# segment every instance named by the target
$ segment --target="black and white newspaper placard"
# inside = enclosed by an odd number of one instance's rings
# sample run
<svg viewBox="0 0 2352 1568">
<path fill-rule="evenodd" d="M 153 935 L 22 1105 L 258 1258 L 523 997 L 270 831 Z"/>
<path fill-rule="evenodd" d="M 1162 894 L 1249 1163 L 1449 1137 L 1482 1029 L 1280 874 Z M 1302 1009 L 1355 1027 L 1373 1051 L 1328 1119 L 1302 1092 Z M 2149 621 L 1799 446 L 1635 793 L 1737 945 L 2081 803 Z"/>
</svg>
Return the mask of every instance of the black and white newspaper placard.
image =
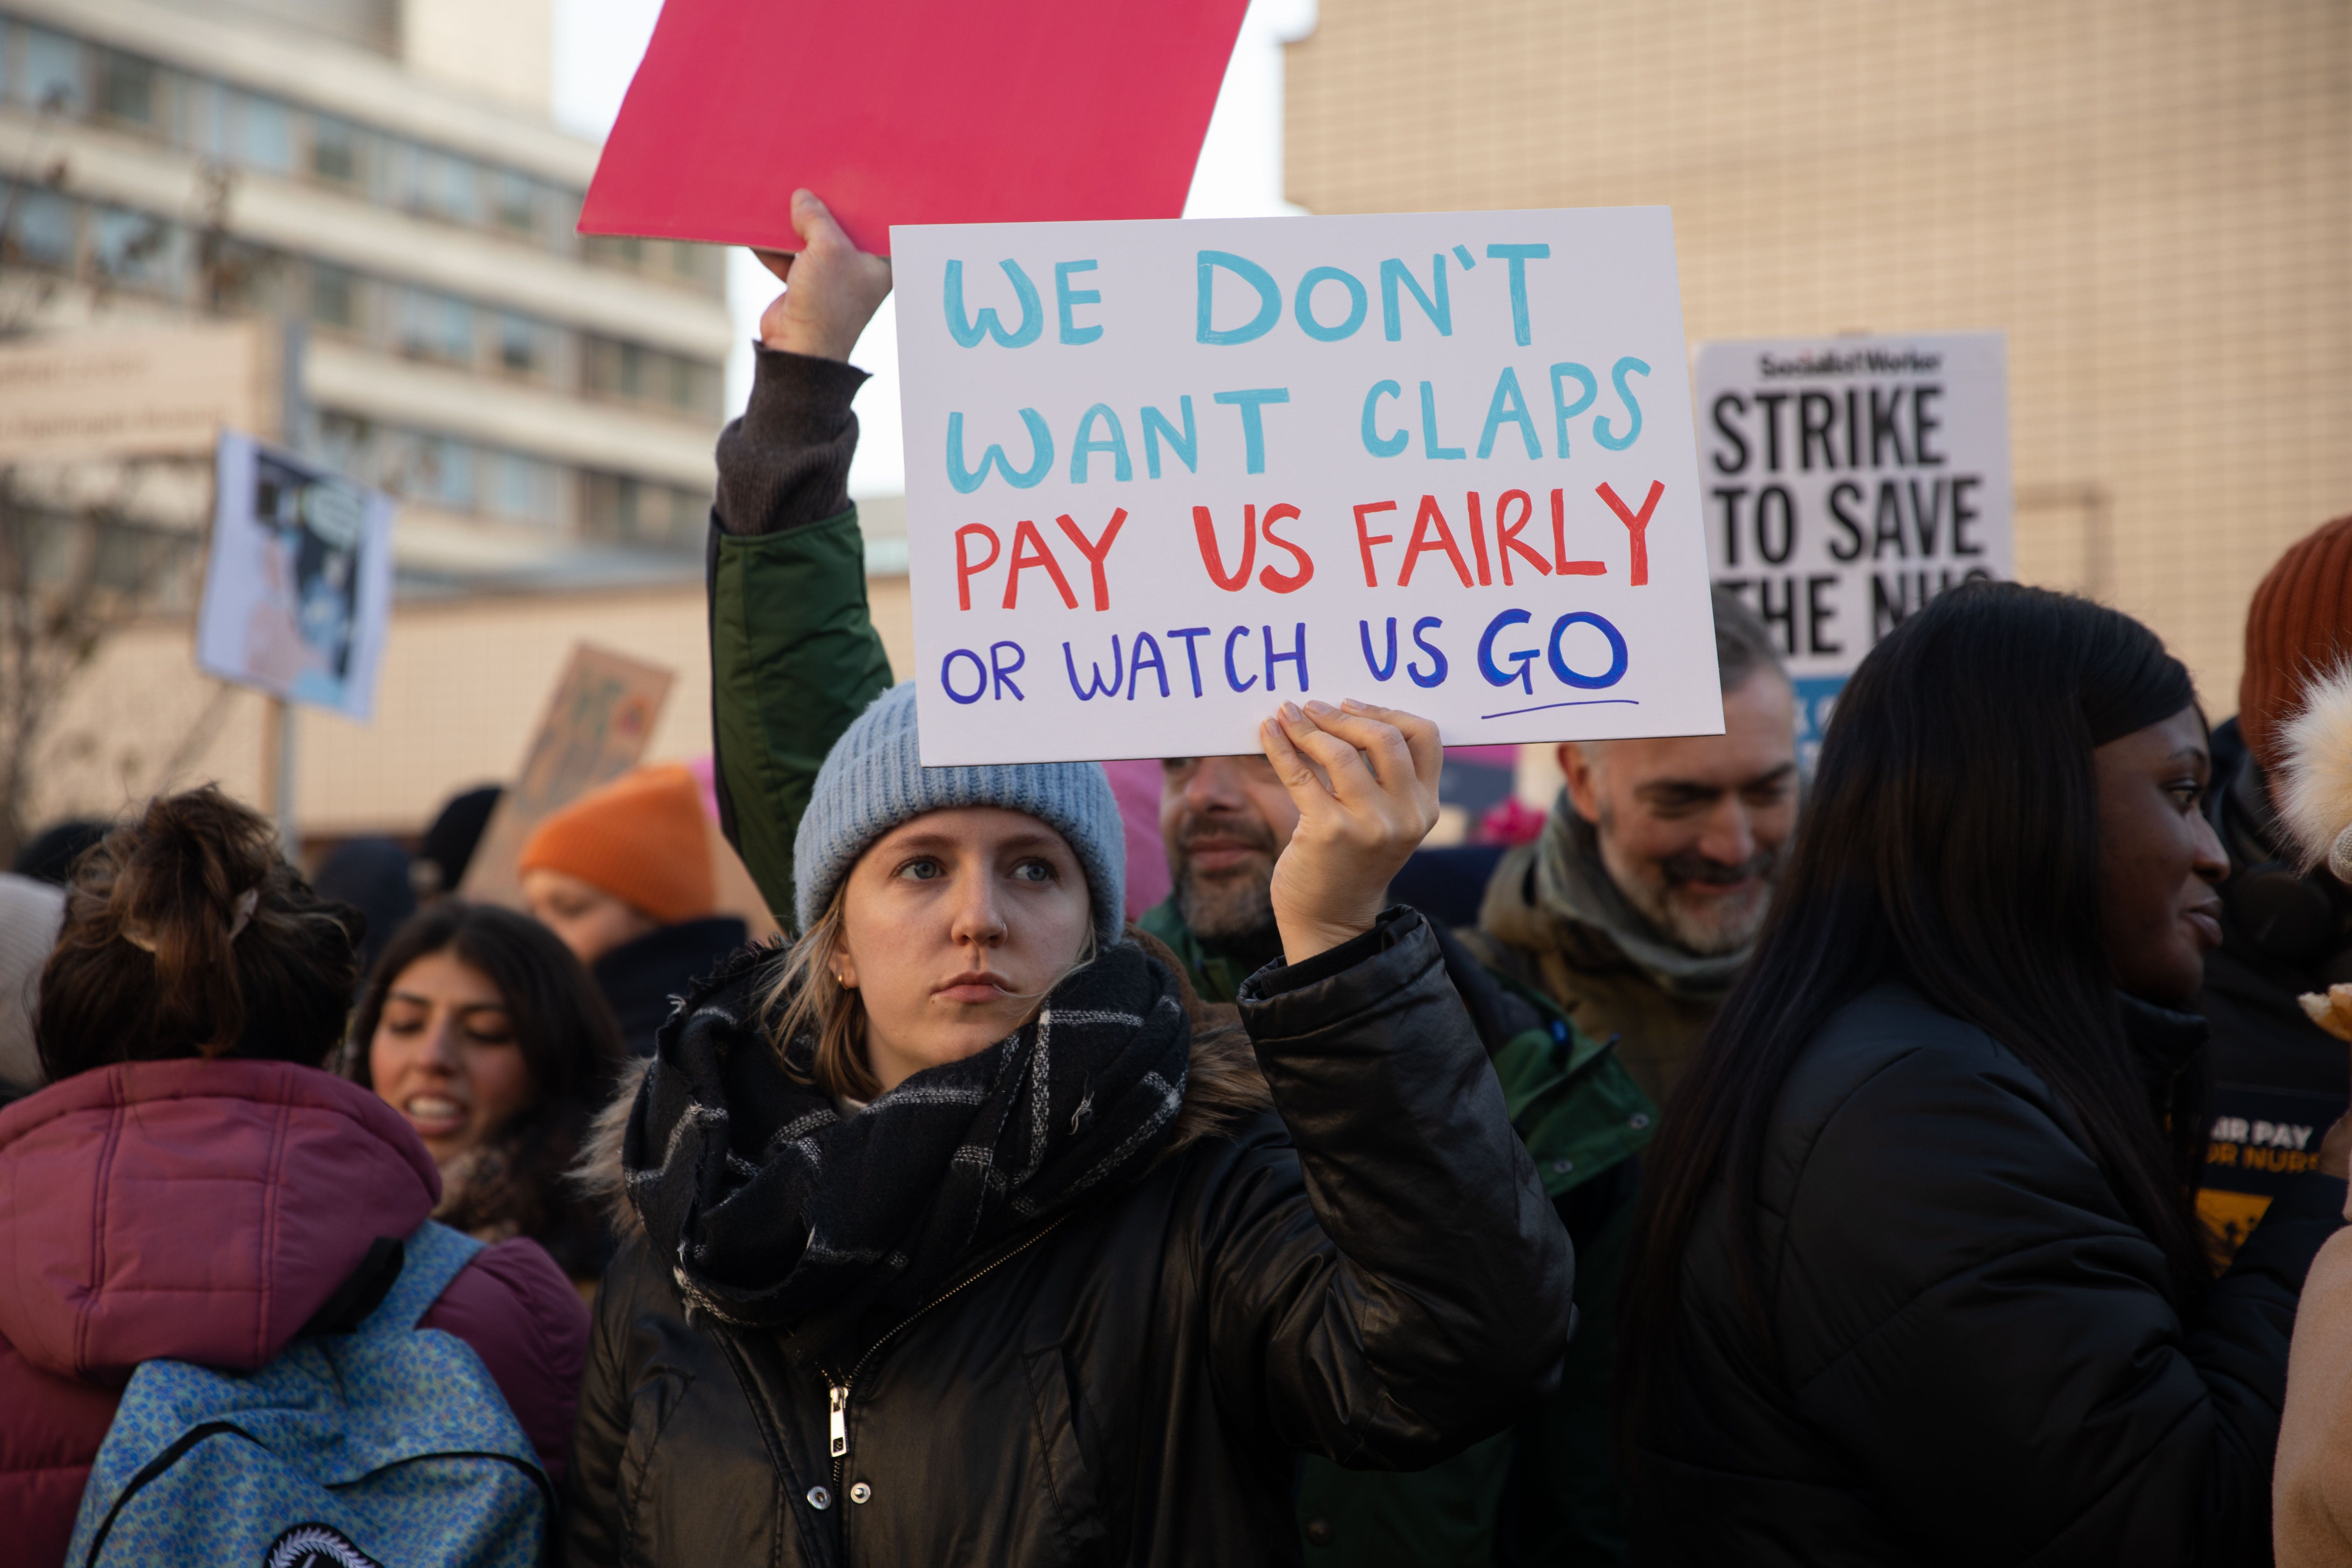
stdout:
<svg viewBox="0 0 2352 1568">
<path fill-rule="evenodd" d="M 2011 578 L 2014 567 L 2005 342 L 1999 332 L 1703 342 L 1693 354 L 1695 406 L 1711 573 L 1757 608 L 1777 638 L 1798 686 L 1803 743 L 1811 752 L 1839 688 L 1880 637 L 1937 594 L 1971 580 Z"/>
</svg>

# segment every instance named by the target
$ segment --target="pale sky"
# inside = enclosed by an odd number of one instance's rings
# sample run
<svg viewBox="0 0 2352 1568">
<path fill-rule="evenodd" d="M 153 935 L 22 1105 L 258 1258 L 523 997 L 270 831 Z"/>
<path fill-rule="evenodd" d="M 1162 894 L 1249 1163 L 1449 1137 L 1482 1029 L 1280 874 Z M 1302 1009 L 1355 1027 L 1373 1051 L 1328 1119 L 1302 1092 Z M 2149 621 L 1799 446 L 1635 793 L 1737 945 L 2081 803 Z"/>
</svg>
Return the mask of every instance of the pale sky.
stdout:
<svg viewBox="0 0 2352 1568">
<path fill-rule="evenodd" d="M 1228 68 L 1184 210 L 1186 217 L 1276 216 L 1300 211 L 1281 197 L 1282 40 L 1302 37 L 1314 27 L 1317 0 L 1252 0 Z M 554 0 L 554 108 L 557 121 L 579 134 L 601 138 L 610 127 L 658 15 L 660 0 Z M 904 488 L 894 308 L 887 302 L 858 344 L 853 362 L 874 374 L 856 400 L 863 433 L 850 481 L 853 496 L 899 495 Z M 730 303 L 740 331 L 729 367 L 729 408 L 739 411 L 747 395 L 757 318 L 776 289 L 773 280 L 748 252 L 736 250 L 730 257 Z"/>
</svg>

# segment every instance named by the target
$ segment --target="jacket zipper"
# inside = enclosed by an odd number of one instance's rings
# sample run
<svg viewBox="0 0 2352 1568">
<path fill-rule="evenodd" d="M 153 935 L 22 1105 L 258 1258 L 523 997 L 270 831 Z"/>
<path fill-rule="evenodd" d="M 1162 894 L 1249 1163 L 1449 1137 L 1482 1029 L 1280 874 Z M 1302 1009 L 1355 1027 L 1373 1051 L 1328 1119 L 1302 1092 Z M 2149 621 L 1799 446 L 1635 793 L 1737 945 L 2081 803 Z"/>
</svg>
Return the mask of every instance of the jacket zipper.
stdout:
<svg viewBox="0 0 2352 1568">
<path fill-rule="evenodd" d="M 838 1384 L 829 1384 L 829 1446 L 832 1461 L 833 1491 L 836 1500 L 845 1504 L 848 1501 L 842 1487 L 847 1450 L 846 1418 L 852 1389 L 858 1376 L 888 1343 L 917 1321 L 1040 1243 L 1069 1216 L 1066 1214 L 1054 1219 L 1021 1244 L 922 1305 L 874 1342 Z"/>
</svg>

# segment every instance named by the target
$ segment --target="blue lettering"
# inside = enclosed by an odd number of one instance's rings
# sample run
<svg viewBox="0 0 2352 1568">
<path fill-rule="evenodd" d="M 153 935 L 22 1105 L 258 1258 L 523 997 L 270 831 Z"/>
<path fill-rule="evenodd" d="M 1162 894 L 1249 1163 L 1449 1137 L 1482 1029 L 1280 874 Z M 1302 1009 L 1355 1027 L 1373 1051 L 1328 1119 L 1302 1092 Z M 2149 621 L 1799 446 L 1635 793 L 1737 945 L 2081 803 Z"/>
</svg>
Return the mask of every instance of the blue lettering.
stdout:
<svg viewBox="0 0 2352 1568">
<path fill-rule="evenodd" d="M 1605 416 L 1596 416 L 1593 421 L 1593 437 L 1604 447 L 1612 451 L 1622 451 L 1631 447 L 1639 437 L 1643 424 L 1642 411 L 1626 383 L 1627 374 L 1650 374 L 1650 366 L 1637 358 L 1627 356 L 1617 360 L 1612 370 L 1612 383 L 1630 416 L 1629 427 L 1622 439 L 1612 436 L 1610 419 Z"/>
<path fill-rule="evenodd" d="M 1224 667 L 1229 687 L 1235 692 L 1247 690 L 1258 683 L 1255 676 L 1244 681 L 1240 679 L 1234 661 L 1234 647 L 1238 638 L 1246 635 L 1247 626 L 1236 626 L 1228 634 L 1224 645 Z"/>
<path fill-rule="evenodd" d="M 1112 637 L 1114 661 L 1113 674 L 1107 683 L 1102 680 L 1098 663 L 1090 661 L 1089 683 L 1082 687 L 1076 674 L 1070 643 L 1064 642 L 1066 664 L 1072 689 L 1082 701 L 1091 700 L 1095 696 L 1118 696 L 1123 685 L 1123 669 L 1119 639 L 1115 633 Z"/>
<path fill-rule="evenodd" d="M 1360 281 L 1344 270 L 1330 267 L 1318 267 L 1305 273 L 1295 294 L 1294 313 L 1298 325 L 1311 338 L 1320 342 L 1334 342 L 1347 339 L 1360 328 L 1368 313 L 1369 302 L 1367 291 Z M 1312 310 L 1312 292 L 1319 284 L 1333 281 L 1342 284 L 1350 300 L 1349 314 L 1340 324 L 1328 328 L 1319 323 Z"/>
<path fill-rule="evenodd" d="M 1383 682 L 1391 679 L 1395 671 L 1398 655 L 1396 617 L 1391 616 L 1386 621 L 1387 651 L 1385 664 L 1374 656 L 1370 640 L 1368 621 L 1360 620 L 1360 637 L 1366 665 L 1375 679 Z"/>
<path fill-rule="evenodd" d="M 1161 477 L 1159 440 L 1164 435 L 1173 453 L 1190 471 L 1197 473 L 1197 434 L 1192 399 L 1187 394 L 1179 399 L 1183 426 L 1181 436 L 1156 406 L 1147 406 L 1140 412 L 1149 476 L 1156 479 Z"/>
<path fill-rule="evenodd" d="M 1487 258 L 1507 259 L 1508 270 L 1508 287 L 1512 306 L 1515 340 L 1519 346 L 1530 346 L 1531 330 L 1525 279 L 1525 261 L 1533 258 L 1548 258 L 1550 253 L 1549 244 L 1523 244 L 1519 245 L 1488 245 L 1486 251 Z"/>
<path fill-rule="evenodd" d="M 1366 450 L 1371 455 L 1383 458 L 1396 457 L 1407 447 L 1409 437 L 1407 432 L 1402 429 L 1390 436 L 1382 437 L 1378 432 L 1375 417 L 1377 402 L 1381 396 L 1401 397 L 1401 385 L 1393 380 L 1384 380 L 1376 384 L 1367 394 L 1363 405 L 1361 424 L 1361 437 Z"/>
<path fill-rule="evenodd" d="M 1591 372 L 1580 363 L 1570 362 L 1550 365 L 1549 374 L 1556 414 L 1558 457 L 1564 459 L 1570 456 L 1569 421 L 1591 405 L 1597 396 L 1597 382 Z M 1572 405 L 1566 401 L 1562 384 L 1564 379 L 1574 379 L 1582 385 L 1582 395 Z"/>
<path fill-rule="evenodd" d="M 1181 639 L 1185 645 L 1192 690 L 1196 700 L 1204 694 L 1198 663 L 1196 643 L 1198 638 L 1211 634 L 1212 628 L 1205 626 L 1170 629 L 1166 635 L 1172 639 Z"/>
<path fill-rule="evenodd" d="M 1099 304 L 1101 298 L 1099 290 L 1071 289 L 1069 281 L 1072 273 L 1097 269 L 1098 264 L 1095 259 L 1058 262 L 1055 268 L 1060 342 L 1074 345 L 1088 343 L 1102 337 L 1104 330 L 1100 325 L 1077 326 L 1074 319 L 1074 307 L 1083 304 Z"/>
<path fill-rule="evenodd" d="M 1491 457 L 1500 426 L 1507 421 L 1518 425 L 1528 460 L 1539 460 L 1541 449 L 1538 433 L 1513 367 L 1504 367 L 1490 403 L 1476 455 L 1483 460 Z"/>
<path fill-rule="evenodd" d="M 1221 405 L 1237 405 L 1241 412 L 1244 434 L 1246 473 L 1258 474 L 1265 472 L 1265 448 L 1261 407 L 1269 404 L 1287 404 L 1291 398 L 1287 388 L 1259 388 L 1215 393 L 1213 400 Z"/>
<path fill-rule="evenodd" d="M 1017 489 L 1032 489 L 1043 480 L 1054 462 L 1054 443 L 1045 421 L 1034 408 L 1024 408 L 1018 411 L 1033 443 L 1033 462 L 1026 470 L 1014 470 L 1000 445 L 990 444 L 976 469 L 966 470 L 963 464 L 963 415 L 960 412 L 950 413 L 947 436 L 947 470 L 952 487 L 960 494 L 969 494 L 980 488 L 992 464 L 1010 485 Z"/>
<path fill-rule="evenodd" d="M 1248 342 L 1265 335 L 1279 320 L 1282 304 L 1280 287 L 1265 268 L 1239 255 L 1215 250 L 1202 250 L 1198 254 L 1197 342 L 1205 344 L 1236 344 Z M 1213 326 L 1214 273 L 1220 268 L 1248 282 L 1258 292 L 1261 307 L 1249 321 L 1236 329 L 1218 330 Z"/>
<path fill-rule="evenodd" d="M 1113 458 L 1115 480 L 1122 483 L 1132 479 L 1132 468 L 1121 425 L 1115 412 L 1107 405 L 1098 403 L 1088 409 L 1079 422 L 1071 458 L 1070 479 L 1073 484 L 1087 482 L 1089 453 L 1105 452 Z M 1093 439 L 1089 434 L 1097 419 L 1108 422 L 1108 435 L 1107 439 Z"/>
<path fill-rule="evenodd" d="M 1008 258 L 999 264 L 1011 280 L 1022 310 L 1022 324 L 1017 331 L 1007 334 L 994 308 L 982 308 L 975 321 L 967 320 L 963 300 L 963 276 L 961 260 L 950 260 L 945 268 L 944 304 L 947 325 L 954 341 L 963 348 L 976 347 L 986 334 L 1006 348 L 1020 348 L 1037 340 L 1044 328 L 1044 313 L 1037 291 L 1015 261 Z"/>
<path fill-rule="evenodd" d="M 1148 633 L 1138 633 L 1131 647 L 1131 658 L 1129 668 L 1128 700 L 1133 701 L 1141 672 L 1148 666 L 1155 671 L 1161 697 L 1166 699 L 1171 694 L 1165 667 L 1158 642 Z M 1145 652 L 1147 647 L 1150 652 L 1147 660 Z"/>
<path fill-rule="evenodd" d="M 1024 694 L 1011 678 L 1025 665 L 1025 651 L 1015 642 L 999 641 L 991 645 L 989 669 L 995 699 L 1002 701 L 1003 691 L 1010 689 L 1015 700 L 1025 700 Z M 1003 655 L 1009 649 L 1013 658 L 1009 664 L 1003 662 Z"/>
<path fill-rule="evenodd" d="M 1294 651 L 1286 654 L 1276 653 L 1270 626 L 1262 627 L 1265 658 L 1265 676 L 1266 690 L 1270 693 L 1276 689 L 1276 667 L 1284 661 L 1296 665 L 1300 691 L 1309 690 L 1305 631 L 1305 623 L 1295 623 Z"/>
<path fill-rule="evenodd" d="M 988 670 L 976 653 L 967 649 L 957 649 L 950 652 L 942 661 L 940 679 L 942 686 L 952 700 L 964 706 L 976 701 L 986 692 L 988 686 Z M 951 672 L 958 658 L 969 659 L 973 663 L 978 678 L 974 690 L 969 696 L 959 692 L 952 684 Z"/>
<path fill-rule="evenodd" d="M 1465 451 L 1460 447 L 1449 447 L 1441 445 L 1437 428 L 1435 401 L 1433 384 L 1423 380 L 1420 389 L 1425 458 L 1434 459 L 1460 459 L 1465 457 Z"/>
<path fill-rule="evenodd" d="M 1426 639 L 1424 633 L 1442 626 L 1442 620 L 1435 616 L 1426 616 L 1415 622 L 1412 635 L 1415 645 L 1433 660 L 1433 668 L 1425 675 L 1417 666 L 1408 663 L 1406 672 L 1416 686 L 1425 689 L 1437 687 L 1445 680 L 1448 670 L 1448 662 L 1443 651 Z"/>
<path fill-rule="evenodd" d="M 1507 651 L 1503 657 L 1516 662 L 1512 670 L 1500 669 L 1494 660 L 1494 644 L 1499 633 L 1511 626 L 1527 623 L 1532 618 L 1527 610 L 1514 608 L 1500 613 L 1487 625 L 1478 646 L 1478 663 L 1481 674 L 1494 686 L 1502 687 L 1517 681 L 1528 694 L 1532 694 L 1531 665 L 1539 656 L 1535 648 Z"/>
<path fill-rule="evenodd" d="M 1382 260 L 1381 270 L 1384 335 L 1389 342 L 1401 341 L 1402 330 L 1400 285 L 1410 293 L 1442 336 L 1451 336 L 1451 315 L 1444 258 L 1442 253 L 1433 256 L 1433 287 L 1434 297 L 1423 291 L 1405 263 L 1397 258 Z"/>
<path fill-rule="evenodd" d="M 1548 659 L 1552 673 L 1567 685 L 1580 689 L 1591 689 L 1611 687 L 1624 676 L 1628 664 L 1628 647 L 1622 637 L 1609 621 L 1591 612 L 1574 612 L 1561 616 L 1555 624 L 1549 638 Z M 1571 626 L 1581 624 L 1594 626 L 1605 637 L 1611 648 L 1612 661 L 1607 669 L 1599 676 L 1584 676 L 1572 669 L 1567 663 L 1560 646 L 1563 634 Z"/>
</svg>

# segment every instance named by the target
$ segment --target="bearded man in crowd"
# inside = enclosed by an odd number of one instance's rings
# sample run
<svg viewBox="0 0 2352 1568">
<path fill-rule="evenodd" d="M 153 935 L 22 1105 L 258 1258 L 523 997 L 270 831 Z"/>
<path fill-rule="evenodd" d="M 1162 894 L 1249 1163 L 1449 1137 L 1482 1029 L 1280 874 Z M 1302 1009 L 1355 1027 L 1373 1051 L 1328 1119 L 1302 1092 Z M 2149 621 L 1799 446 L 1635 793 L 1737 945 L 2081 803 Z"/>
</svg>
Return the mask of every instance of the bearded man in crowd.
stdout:
<svg viewBox="0 0 2352 1568">
<path fill-rule="evenodd" d="M 1715 590 L 1714 615 L 1725 721 L 1723 735 L 1565 743 L 1558 749 L 1565 783 L 1540 838 L 1505 856 L 1489 883 L 1471 945 L 1493 969 L 1548 995 L 1590 1037 L 1617 1039 L 1617 1055 L 1651 1099 L 1663 1106 L 1747 959 L 1762 924 L 1799 811 L 1793 689 L 1766 625 L 1736 594 Z"/>
</svg>

